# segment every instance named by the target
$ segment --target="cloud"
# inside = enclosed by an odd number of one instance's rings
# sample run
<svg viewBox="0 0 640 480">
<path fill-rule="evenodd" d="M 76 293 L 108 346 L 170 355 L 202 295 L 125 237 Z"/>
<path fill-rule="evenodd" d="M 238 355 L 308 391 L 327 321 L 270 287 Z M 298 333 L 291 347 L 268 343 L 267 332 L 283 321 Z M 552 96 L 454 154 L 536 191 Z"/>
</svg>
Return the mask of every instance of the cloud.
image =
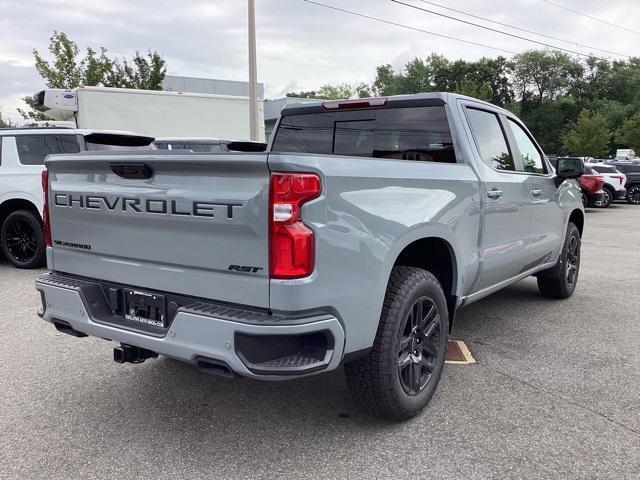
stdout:
<svg viewBox="0 0 640 480">
<path fill-rule="evenodd" d="M 82 48 L 106 46 L 111 55 L 130 57 L 135 50 L 155 49 L 165 56 L 170 74 L 241 80 L 247 79 L 246 1 L 230 0 L 112 0 L 101 2 L 62 0 L 0 0 L 2 43 L 0 47 L 0 94 L 2 115 L 8 115 L 18 102 L 9 99 L 44 88 L 44 82 L 33 70 L 32 48 L 47 54 L 48 39 L 54 30 L 66 31 Z M 451 58 L 475 59 L 484 56 L 497 56 L 498 51 L 457 42 L 329 10 L 301 0 L 257 0 L 258 68 L 259 80 L 265 83 L 267 97 L 275 97 L 293 89 L 313 89 L 327 83 L 371 81 L 377 65 L 389 63 L 398 68 L 415 56 L 423 57 L 435 52 Z M 638 36 L 576 15 L 538 0 L 458 0 L 454 8 L 580 43 L 627 54 L 637 54 Z M 318 0 L 324 3 L 386 20 L 515 51 L 522 51 L 540 46 L 442 18 L 385 0 Z M 621 0 L 615 3 L 596 0 L 562 0 L 563 4 L 635 29 L 629 19 L 640 18 L 640 3 L 635 0 Z M 421 7 L 447 12 L 416 0 L 405 0 Z M 575 45 L 539 38 L 546 42 L 577 49 Z M 452 5 L 445 0 L 432 0 L 443 5 Z"/>
</svg>

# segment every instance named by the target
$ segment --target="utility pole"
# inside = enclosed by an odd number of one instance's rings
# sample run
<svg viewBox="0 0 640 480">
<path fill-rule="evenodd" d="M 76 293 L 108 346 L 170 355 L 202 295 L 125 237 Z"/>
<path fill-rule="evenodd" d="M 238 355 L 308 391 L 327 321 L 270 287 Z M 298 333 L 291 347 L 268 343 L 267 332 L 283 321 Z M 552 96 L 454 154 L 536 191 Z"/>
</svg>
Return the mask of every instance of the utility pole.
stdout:
<svg viewBox="0 0 640 480">
<path fill-rule="evenodd" d="M 248 0 L 248 40 L 249 62 L 250 118 L 250 136 L 252 141 L 258 141 L 258 137 L 259 127 L 258 123 L 259 119 L 258 110 L 258 95 L 257 72 L 256 47 L 255 14 L 255 0 Z"/>
</svg>

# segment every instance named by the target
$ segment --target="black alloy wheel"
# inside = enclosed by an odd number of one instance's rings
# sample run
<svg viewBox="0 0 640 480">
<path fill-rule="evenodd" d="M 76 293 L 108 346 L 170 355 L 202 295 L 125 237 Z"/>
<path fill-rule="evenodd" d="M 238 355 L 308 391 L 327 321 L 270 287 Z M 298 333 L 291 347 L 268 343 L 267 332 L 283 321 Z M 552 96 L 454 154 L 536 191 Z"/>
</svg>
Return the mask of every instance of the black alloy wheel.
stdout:
<svg viewBox="0 0 640 480">
<path fill-rule="evenodd" d="M 579 243 L 580 245 L 579 237 L 575 236 L 571 236 L 569 239 L 569 242 L 567 246 L 566 269 L 566 278 L 568 286 L 573 286 L 575 281 L 577 280 L 577 276 L 579 265 Z"/>
<path fill-rule="evenodd" d="M 429 271 L 415 267 L 397 266 L 392 269 L 388 283 L 377 332 L 372 348 L 365 356 L 346 363 L 344 367 L 349 389 L 356 403 L 366 412 L 385 419 L 401 421 L 414 417 L 424 409 L 434 395 L 444 367 L 449 329 L 447 298 L 437 278 Z"/>
<path fill-rule="evenodd" d="M 605 187 L 604 189 L 603 187 L 603 197 L 602 202 L 600 206 L 602 208 L 606 208 L 610 206 L 613 201 L 615 197 L 611 189 Z"/>
<path fill-rule="evenodd" d="M 566 299 L 572 295 L 577 285 L 580 265 L 581 235 L 575 223 L 569 222 L 566 236 L 562 251 L 558 260 L 555 266 L 549 269 L 536 274 L 538 286 L 541 294 L 546 297 L 558 299 Z"/>
<path fill-rule="evenodd" d="M 19 268 L 36 268 L 42 266 L 45 261 L 45 241 L 41 223 L 38 217 L 34 213 L 24 210 L 15 211 L 8 215 L 4 222 L 0 231 L 0 241 L 4 255 L 15 266 Z"/>
<path fill-rule="evenodd" d="M 414 396 L 422 392 L 430 380 L 436 367 L 440 348 L 440 315 L 434 301 L 427 297 L 421 297 L 415 301 L 405 318 L 398 349 L 398 372 L 401 385 L 407 394 Z"/>
<path fill-rule="evenodd" d="M 627 195 L 627 199 L 628 203 L 635 204 L 637 205 L 640 204 L 640 185 L 635 185 L 628 190 Z"/>
</svg>

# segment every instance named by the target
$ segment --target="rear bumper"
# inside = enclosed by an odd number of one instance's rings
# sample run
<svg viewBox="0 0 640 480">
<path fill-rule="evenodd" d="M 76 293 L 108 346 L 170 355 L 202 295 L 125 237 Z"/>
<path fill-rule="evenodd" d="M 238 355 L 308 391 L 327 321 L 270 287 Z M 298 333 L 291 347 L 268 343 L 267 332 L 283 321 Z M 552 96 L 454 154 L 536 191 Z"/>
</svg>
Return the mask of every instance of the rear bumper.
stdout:
<svg viewBox="0 0 640 480">
<path fill-rule="evenodd" d="M 36 281 L 36 287 L 41 293 L 43 304 L 39 316 L 49 323 L 69 326 L 73 331 L 146 349 L 156 353 L 197 365 L 201 364 L 202 358 L 225 364 L 235 373 L 243 376 L 273 380 L 280 380 L 333 370 L 340 364 L 344 351 L 344 330 L 336 317 L 325 313 L 311 315 L 290 320 L 276 316 L 270 321 L 268 315 L 257 315 L 255 311 L 247 310 L 244 316 L 241 309 L 233 307 L 233 315 L 219 314 L 217 309 L 180 307 L 164 335 L 156 335 L 105 323 L 103 319 L 96 318 L 96 303 L 101 301 L 94 285 L 87 281 L 54 274 L 42 274 Z"/>
<path fill-rule="evenodd" d="M 626 188 L 622 188 L 615 191 L 615 199 L 618 200 L 622 200 L 626 199 L 627 192 Z"/>
<path fill-rule="evenodd" d="M 604 193 L 602 189 L 594 193 L 592 192 L 588 192 L 587 197 L 588 195 L 588 200 L 590 205 L 595 206 L 601 206 L 603 202 L 604 198 Z"/>
</svg>

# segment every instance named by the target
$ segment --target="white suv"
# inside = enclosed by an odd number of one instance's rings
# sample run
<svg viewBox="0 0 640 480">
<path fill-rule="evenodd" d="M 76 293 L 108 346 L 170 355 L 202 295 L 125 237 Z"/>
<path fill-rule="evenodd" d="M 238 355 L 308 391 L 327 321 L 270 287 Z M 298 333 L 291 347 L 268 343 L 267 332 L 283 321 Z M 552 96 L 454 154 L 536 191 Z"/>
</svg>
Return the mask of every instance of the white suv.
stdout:
<svg viewBox="0 0 640 480">
<path fill-rule="evenodd" d="M 625 200 L 627 192 L 625 187 L 626 181 L 626 175 L 615 168 L 615 166 L 607 165 L 600 163 L 590 163 L 585 165 L 603 176 L 605 181 L 603 188 L 604 195 L 601 207 L 604 208 L 608 207 L 614 200 Z"/>
<path fill-rule="evenodd" d="M 41 182 L 41 176 L 45 157 L 50 154 L 69 153 L 91 150 L 120 149 L 153 149 L 154 138 L 123 132 L 83 130 L 64 128 L 14 128 L 0 130 L 0 246 L 6 259 L 19 268 L 35 268 L 43 265 L 45 261 L 45 241 L 42 226 L 42 214 L 43 200 Z"/>
</svg>

